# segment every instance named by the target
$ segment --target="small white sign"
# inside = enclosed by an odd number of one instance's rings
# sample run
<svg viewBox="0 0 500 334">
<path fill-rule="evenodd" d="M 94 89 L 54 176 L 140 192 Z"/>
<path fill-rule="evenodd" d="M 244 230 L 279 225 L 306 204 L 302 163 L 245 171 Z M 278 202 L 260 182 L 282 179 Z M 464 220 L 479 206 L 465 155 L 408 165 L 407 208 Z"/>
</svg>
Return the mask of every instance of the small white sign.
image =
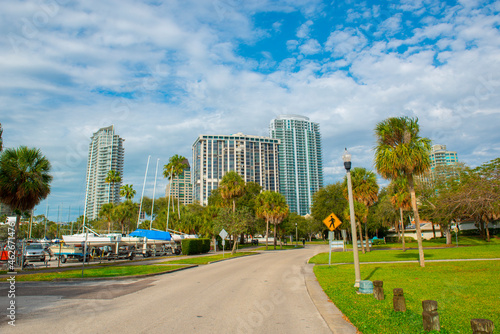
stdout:
<svg viewBox="0 0 500 334">
<path fill-rule="evenodd" d="M 228 234 L 223 228 L 222 230 L 219 234 L 219 235 L 223 240 L 227 238 L 226 237 L 228 236 Z"/>
</svg>

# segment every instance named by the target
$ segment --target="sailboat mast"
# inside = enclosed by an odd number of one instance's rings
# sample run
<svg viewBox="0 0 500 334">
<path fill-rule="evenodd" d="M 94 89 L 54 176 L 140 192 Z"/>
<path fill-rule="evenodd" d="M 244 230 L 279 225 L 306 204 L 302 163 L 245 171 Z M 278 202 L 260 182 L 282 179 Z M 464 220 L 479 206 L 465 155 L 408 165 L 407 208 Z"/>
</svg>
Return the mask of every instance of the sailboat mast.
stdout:
<svg viewBox="0 0 500 334">
<path fill-rule="evenodd" d="M 145 173 L 144 181 L 143 186 L 141 197 L 141 199 L 139 211 L 137 223 L 137 229 L 139 226 L 140 222 L 140 218 L 142 207 L 143 200 L 145 187 L 147 175 L 147 172 L 149 167 L 150 157 L 151 157 L 149 154 L 148 158 L 147 165 Z"/>
<path fill-rule="evenodd" d="M 155 196 L 156 185 L 157 179 L 157 175 L 158 169 L 159 157 L 157 160 L 155 176 L 154 188 L 153 193 L 152 203 L 151 214 L 150 229 L 151 231 L 153 219 L 154 208 Z"/>
</svg>

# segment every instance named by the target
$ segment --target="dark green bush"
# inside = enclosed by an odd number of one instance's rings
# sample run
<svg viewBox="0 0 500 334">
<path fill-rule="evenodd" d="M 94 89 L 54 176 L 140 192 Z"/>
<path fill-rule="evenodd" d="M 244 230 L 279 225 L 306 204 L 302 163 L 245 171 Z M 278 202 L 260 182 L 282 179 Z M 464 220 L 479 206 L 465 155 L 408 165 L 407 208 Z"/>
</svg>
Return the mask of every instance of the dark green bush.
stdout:
<svg viewBox="0 0 500 334">
<path fill-rule="evenodd" d="M 207 253 L 211 250 L 210 249 L 211 240 L 207 238 L 204 238 L 200 239 L 202 242 L 201 252 L 203 253 Z"/>
<path fill-rule="evenodd" d="M 182 250 L 182 254 L 187 255 L 205 253 L 209 252 L 210 248 L 210 239 L 202 238 L 204 239 L 183 239 L 181 242 Z"/>
</svg>

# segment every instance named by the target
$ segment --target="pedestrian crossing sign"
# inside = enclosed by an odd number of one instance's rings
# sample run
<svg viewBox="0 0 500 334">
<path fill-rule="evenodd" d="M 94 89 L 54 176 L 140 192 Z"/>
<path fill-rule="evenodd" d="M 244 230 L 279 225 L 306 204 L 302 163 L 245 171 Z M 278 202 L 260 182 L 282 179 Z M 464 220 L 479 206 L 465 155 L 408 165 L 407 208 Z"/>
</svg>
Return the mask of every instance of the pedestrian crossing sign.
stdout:
<svg viewBox="0 0 500 334">
<path fill-rule="evenodd" d="M 333 213 L 331 213 L 327 218 L 323 220 L 323 222 L 327 227 L 330 231 L 334 231 L 337 227 L 341 225 L 342 223 L 337 216 Z"/>
</svg>

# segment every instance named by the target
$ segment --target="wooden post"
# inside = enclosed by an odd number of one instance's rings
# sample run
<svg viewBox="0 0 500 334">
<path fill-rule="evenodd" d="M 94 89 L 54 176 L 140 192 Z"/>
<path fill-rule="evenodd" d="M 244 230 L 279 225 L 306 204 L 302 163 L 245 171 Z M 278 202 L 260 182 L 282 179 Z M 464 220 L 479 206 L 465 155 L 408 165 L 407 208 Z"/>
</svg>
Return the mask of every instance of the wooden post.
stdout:
<svg viewBox="0 0 500 334">
<path fill-rule="evenodd" d="M 399 312 L 406 312 L 406 305 L 403 290 L 402 288 L 395 288 L 393 291 L 393 305 L 394 311 Z"/>
<path fill-rule="evenodd" d="M 383 300 L 385 299 L 383 285 L 383 281 L 378 280 L 374 280 L 376 281 L 373 281 L 374 290 L 373 291 L 374 298 L 378 300 Z"/>
<path fill-rule="evenodd" d="M 494 325 L 492 321 L 487 319 L 472 319 L 471 322 L 471 327 L 473 331 L 473 334 L 492 334 L 494 329 Z"/>
<path fill-rule="evenodd" d="M 433 330 L 440 331 L 440 326 L 439 315 L 437 311 L 438 307 L 437 306 L 437 301 L 431 300 L 423 300 L 422 303 L 423 310 L 422 314 L 423 322 L 423 327 L 425 331 L 431 331 Z"/>
</svg>

